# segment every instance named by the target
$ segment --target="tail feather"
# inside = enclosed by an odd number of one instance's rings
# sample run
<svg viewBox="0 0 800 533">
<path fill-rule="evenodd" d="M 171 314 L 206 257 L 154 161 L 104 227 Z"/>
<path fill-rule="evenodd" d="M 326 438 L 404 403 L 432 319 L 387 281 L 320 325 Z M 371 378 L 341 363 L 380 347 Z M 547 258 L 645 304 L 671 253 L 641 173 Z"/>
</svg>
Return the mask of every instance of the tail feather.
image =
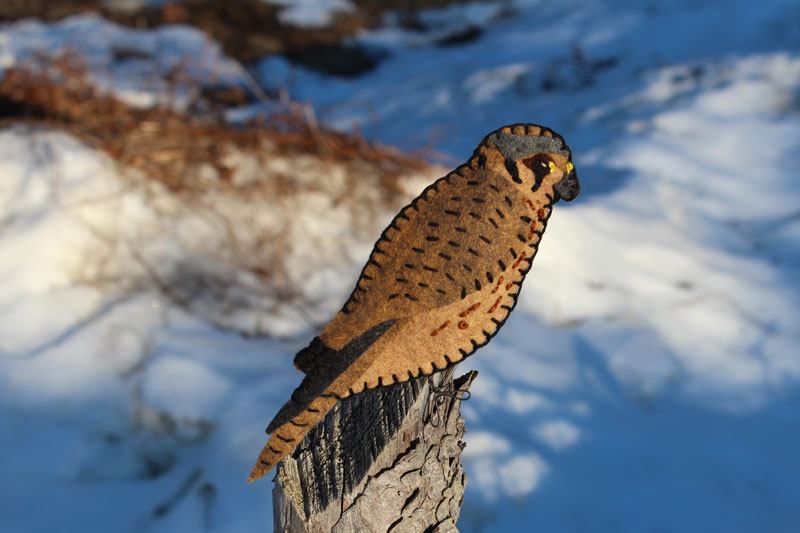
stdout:
<svg viewBox="0 0 800 533">
<path fill-rule="evenodd" d="M 336 351 L 319 342 L 312 341 L 311 345 L 300 353 L 307 353 L 300 358 L 300 368 L 308 371 L 300 386 L 293 392 L 289 401 L 281 408 L 267 427 L 267 433 L 273 434 L 262 451 L 249 477 L 250 482 L 267 474 L 278 462 L 295 448 L 306 434 L 329 412 L 343 394 L 331 393 L 330 388 L 337 379 L 387 331 L 397 321 L 391 320 L 372 327 L 340 350 Z"/>
</svg>

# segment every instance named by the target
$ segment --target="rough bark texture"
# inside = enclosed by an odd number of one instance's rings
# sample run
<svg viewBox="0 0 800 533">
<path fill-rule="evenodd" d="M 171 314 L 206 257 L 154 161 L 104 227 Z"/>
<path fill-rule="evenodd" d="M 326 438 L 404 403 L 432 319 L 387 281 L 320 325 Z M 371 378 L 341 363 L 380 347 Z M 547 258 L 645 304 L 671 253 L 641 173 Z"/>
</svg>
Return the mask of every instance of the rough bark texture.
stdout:
<svg viewBox="0 0 800 533">
<path fill-rule="evenodd" d="M 422 378 L 394 390 L 376 389 L 371 397 L 359 395 L 340 402 L 313 433 L 303 440 L 295 452 L 279 463 L 273 492 L 274 526 L 275 532 L 390 532 L 455 532 L 466 482 L 466 476 L 460 463 L 465 427 L 459 411 L 460 404 L 477 373 L 471 372 L 453 381 L 454 367 L 429 378 Z M 362 479 L 352 480 L 353 454 L 369 459 Z M 407 415 L 395 428 L 384 422 L 393 407 Z M 362 438 L 356 442 L 343 433 L 353 433 L 353 427 Z M 380 433 L 390 432 L 384 444 L 374 428 Z M 372 453 L 368 448 L 377 444 L 382 448 Z M 351 449 L 358 444 L 362 450 Z"/>
</svg>

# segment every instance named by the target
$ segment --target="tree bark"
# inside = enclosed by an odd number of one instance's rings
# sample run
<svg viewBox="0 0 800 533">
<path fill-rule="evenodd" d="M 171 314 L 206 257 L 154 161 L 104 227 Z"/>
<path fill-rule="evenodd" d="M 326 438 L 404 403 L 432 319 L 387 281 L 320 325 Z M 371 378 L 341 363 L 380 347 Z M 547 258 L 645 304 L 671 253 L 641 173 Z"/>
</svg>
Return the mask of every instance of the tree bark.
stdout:
<svg viewBox="0 0 800 533">
<path fill-rule="evenodd" d="M 464 420 L 460 415 L 460 402 L 469 395 L 468 389 L 478 373 L 474 371 L 454 380 L 455 366 L 447 370 L 412 383 L 416 396 L 395 434 L 387 439 L 385 446 L 372 461 L 362 479 L 356 481 L 350 491 L 341 477 L 340 461 L 332 461 L 340 466 L 326 469 L 337 474 L 325 483 L 336 485 L 331 492 L 336 498 L 329 501 L 327 491 L 319 501 L 319 480 L 311 479 L 318 475 L 318 468 L 313 473 L 308 464 L 312 446 L 320 448 L 320 439 L 304 439 L 295 452 L 279 463 L 273 491 L 274 531 L 279 532 L 328 533 L 369 532 L 416 533 L 424 531 L 447 533 L 455 532 L 466 482 L 466 476 L 460 463 L 460 455 L 465 445 L 461 440 L 465 432 Z M 342 425 L 337 417 L 344 411 L 359 417 L 355 427 L 374 428 L 387 413 L 369 403 L 366 410 L 356 411 L 343 404 L 349 400 L 341 401 L 321 424 L 328 422 L 331 440 L 344 440 L 343 435 L 336 433 Z M 386 396 L 385 388 L 367 392 Z M 319 453 L 316 449 L 313 462 L 319 463 Z M 360 450 L 341 450 L 349 455 Z M 313 491 L 309 487 L 311 483 L 318 485 Z M 352 432 L 352 420 L 346 420 Z M 391 409 L 392 402 L 382 407 Z"/>
</svg>

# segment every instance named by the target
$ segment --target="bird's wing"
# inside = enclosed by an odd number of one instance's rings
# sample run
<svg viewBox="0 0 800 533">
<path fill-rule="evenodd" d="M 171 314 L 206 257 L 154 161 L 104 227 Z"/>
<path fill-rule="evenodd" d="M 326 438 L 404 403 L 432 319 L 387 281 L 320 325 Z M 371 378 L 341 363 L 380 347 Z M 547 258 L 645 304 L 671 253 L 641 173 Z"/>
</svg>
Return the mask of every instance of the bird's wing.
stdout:
<svg viewBox="0 0 800 533">
<path fill-rule="evenodd" d="M 286 405 L 281 409 L 267 430 L 273 433 L 249 479 L 261 477 L 297 445 L 304 435 L 341 399 L 364 390 L 433 373 L 469 355 L 495 334 L 514 306 L 519 289 L 535 253 L 551 207 L 534 204 L 501 176 L 478 168 L 472 160 L 425 189 L 421 195 L 399 213 L 379 239 L 348 302 L 310 347 L 298 354 L 295 365 L 308 374 Z"/>
</svg>

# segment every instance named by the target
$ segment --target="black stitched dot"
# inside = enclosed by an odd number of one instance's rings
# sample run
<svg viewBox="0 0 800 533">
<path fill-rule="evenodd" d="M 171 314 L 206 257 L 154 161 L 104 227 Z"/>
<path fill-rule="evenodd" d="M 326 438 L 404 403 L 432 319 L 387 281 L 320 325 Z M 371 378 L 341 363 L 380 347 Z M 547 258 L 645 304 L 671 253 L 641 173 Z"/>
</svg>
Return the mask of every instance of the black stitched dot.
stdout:
<svg viewBox="0 0 800 533">
<path fill-rule="evenodd" d="M 451 215 L 455 216 L 459 216 L 462 214 L 458 211 L 452 210 L 445 210 L 445 213 Z"/>
<path fill-rule="evenodd" d="M 415 268 L 413 264 L 406 263 L 405 262 L 404 267 L 411 269 Z"/>
<path fill-rule="evenodd" d="M 512 206 L 512 202 L 508 195 L 506 195 L 505 198 L 504 197 L 506 203 L 510 206 Z"/>
<path fill-rule="evenodd" d="M 492 276 L 491 272 L 487 271 L 486 274 L 487 279 L 489 283 L 492 283 L 494 278 L 493 279 L 493 274 Z"/>
<path fill-rule="evenodd" d="M 498 264 L 502 271 L 503 269 L 503 272 L 506 268 L 506 266 L 505 264 L 502 260 L 498 260 Z"/>
<path fill-rule="evenodd" d="M 470 186 L 475 186 L 479 185 L 479 182 L 474 180 L 471 180 L 466 182 L 466 184 Z"/>
<path fill-rule="evenodd" d="M 496 208 L 496 212 L 500 218 L 505 218 L 505 216 L 499 208 Z"/>
<path fill-rule="evenodd" d="M 427 271 L 434 272 L 438 272 L 438 269 L 431 267 L 425 265 L 424 264 L 422 268 Z"/>
<path fill-rule="evenodd" d="M 451 201 L 461 201 L 461 197 L 455 196 L 450 197 Z"/>
<path fill-rule="evenodd" d="M 453 362 L 449 357 L 447 354 L 443 354 L 443 357 L 448 364 L 452 364 Z"/>
<path fill-rule="evenodd" d="M 476 290 L 480 290 L 481 288 L 481 284 L 478 279 L 474 279 L 474 283 Z"/>
<path fill-rule="evenodd" d="M 468 248 L 468 252 L 475 256 L 479 256 L 479 253 L 473 249 L 472 248 Z"/>
<path fill-rule="evenodd" d="M 436 291 L 438 293 L 443 295 L 447 294 L 445 293 L 447 292 L 441 289 L 437 288 Z"/>
<path fill-rule="evenodd" d="M 417 285 L 420 287 L 424 288 L 428 288 L 429 287 L 428 284 L 420 282 Z"/>
<path fill-rule="evenodd" d="M 450 261 L 452 257 L 451 256 L 440 252 L 438 255 L 446 260 Z"/>
<path fill-rule="evenodd" d="M 476 197 L 474 197 L 470 199 L 476 203 L 485 203 L 485 200 L 481 198 Z"/>
<path fill-rule="evenodd" d="M 527 240 L 522 234 L 517 234 L 517 238 L 522 242 L 524 243 L 528 241 Z"/>
<path fill-rule="evenodd" d="M 454 227 L 454 229 L 458 232 L 462 233 L 466 233 L 468 231 L 464 228 L 460 227 Z"/>
<path fill-rule="evenodd" d="M 406 292 L 404 296 L 408 299 L 412 301 L 418 301 L 418 298 L 417 298 L 412 295 Z"/>
<path fill-rule="evenodd" d="M 399 296 L 399 293 L 395 293 L 388 296 L 388 300 L 394 299 L 395 298 Z"/>
<path fill-rule="evenodd" d="M 472 212 L 470 212 L 469 215 L 477 219 L 481 219 L 481 216 L 479 214 Z"/>
<path fill-rule="evenodd" d="M 520 219 L 524 222 L 529 223 L 533 220 L 530 217 L 526 216 L 522 215 L 524 216 L 520 216 Z"/>
<path fill-rule="evenodd" d="M 462 265 L 465 270 L 469 272 L 472 272 L 472 270 L 470 266 L 466 264 L 464 264 Z"/>
<path fill-rule="evenodd" d="M 374 279 L 370 276 L 366 274 L 362 274 L 362 278 L 369 280 L 373 280 Z"/>
<path fill-rule="evenodd" d="M 411 250 L 417 253 L 424 253 L 424 250 L 420 248 L 414 247 L 412 247 Z"/>
<path fill-rule="evenodd" d="M 454 279 L 452 275 L 448 273 L 445 273 L 445 276 L 448 280 L 453 281 L 454 281 Z"/>
<path fill-rule="evenodd" d="M 494 219 L 490 217 L 488 220 L 495 228 L 499 228 L 498 224 L 494 221 Z"/>
<path fill-rule="evenodd" d="M 517 258 L 517 254 L 515 250 L 513 248 L 509 248 L 510 252 L 513 258 L 515 259 Z"/>
<path fill-rule="evenodd" d="M 460 247 L 460 244 L 455 241 L 451 240 L 447 242 L 449 243 L 448 244 L 454 247 Z"/>
<path fill-rule="evenodd" d="M 493 184 L 489 184 L 488 186 L 493 190 L 497 192 L 501 191 L 500 190 L 497 186 Z"/>
<path fill-rule="evenodd" d="M 426 241 L 431 241 L 429 242 L 438 241 L 439 239 L 439 237 L 433 236 L 426 236 Z"/>
<path fill-rule="evenodd" d="M 461 299 L 465 299 L 467 294 L 466 288 L 464 287 L 462 287 L 461 290 Z"/>
<path fill-rule="evenodd" d="M 484 242 L 488 244 L 491 244 L 491 240 L 486 237 L 482 235 L 479 235 L 479 239 L 480 239 Z"/>
<path fill-rule="evenodd" d="M 428 226 L 433 227 L 439 227 L 439 223 L 435 222 L 428 222 Z"/>
<path fill-rule="evenodd" d="M 400 277 L 396 277 L 395 280 L 399 282 L 408 282 L 408 280 L 404 278 Z"/>
</svg>

